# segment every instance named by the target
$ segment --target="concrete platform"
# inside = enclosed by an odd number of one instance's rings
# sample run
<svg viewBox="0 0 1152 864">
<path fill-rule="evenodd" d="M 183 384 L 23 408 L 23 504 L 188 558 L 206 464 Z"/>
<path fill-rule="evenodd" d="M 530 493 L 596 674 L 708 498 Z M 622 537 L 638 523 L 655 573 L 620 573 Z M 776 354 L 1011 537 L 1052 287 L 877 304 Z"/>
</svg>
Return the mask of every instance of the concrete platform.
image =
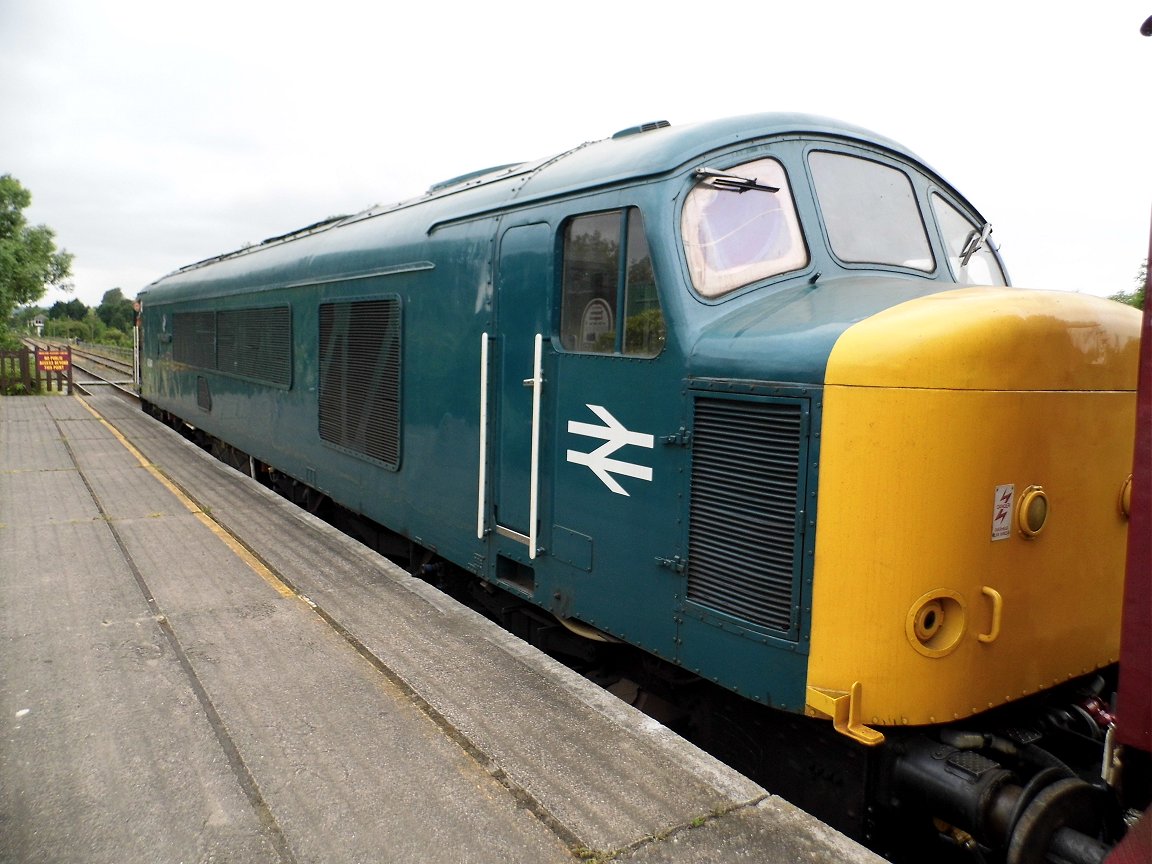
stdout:
<svg viewBox="0 0 1152 864">
<path fill-rule="evenodd" d="M 526 862 L 875 862 L 881 860 L 724 766 L 658 724 L 198 449 L 115 397 L 0 397 L 0 862 L 148 862 Z"/>
</svg>

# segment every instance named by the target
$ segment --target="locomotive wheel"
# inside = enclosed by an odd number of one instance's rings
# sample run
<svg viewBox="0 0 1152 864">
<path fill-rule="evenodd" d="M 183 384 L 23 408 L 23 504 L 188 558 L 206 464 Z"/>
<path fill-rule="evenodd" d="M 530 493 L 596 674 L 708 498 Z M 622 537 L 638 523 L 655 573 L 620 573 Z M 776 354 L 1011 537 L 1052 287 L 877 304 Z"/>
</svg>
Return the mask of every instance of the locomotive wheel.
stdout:
<svg viewBox="0 0 1152 864">
<path fill-rule="evenodd" d="M 1093 841 L 1104 822 L 1099 791 L 1077 778 L 1066 778 L 1053 783 L 1036 795 L 1016 824 L 1011 837 L 1006 858 L 1006 864 L 1044 864 L 1048 861 L 1049 843 L 1058 831 L 1065 828 L 1080 832 Z M 1102 860 L 1088 857 L 1082 861 Z"/>
</svg>

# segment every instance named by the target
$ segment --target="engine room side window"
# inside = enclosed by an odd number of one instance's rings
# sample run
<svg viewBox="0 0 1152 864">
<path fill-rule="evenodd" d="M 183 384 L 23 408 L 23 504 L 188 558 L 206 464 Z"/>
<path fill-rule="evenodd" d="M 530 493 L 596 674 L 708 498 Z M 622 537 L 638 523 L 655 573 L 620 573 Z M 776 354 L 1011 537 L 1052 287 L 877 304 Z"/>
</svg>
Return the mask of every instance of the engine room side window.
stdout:
<svg viewBox="0 0 1152 864">
<path fill-rule="evenodd" d="M 665 330 L 642 215 L 636 207 L 623 210 L 579 216 L 567 222 L 564 233 L 563 268 L 560 337 L 563 348 L 573 352 L 646 357 L 655 357 L 664 348 Z"/>
<path fill-rule="evenodd" d="M 1007 280 L 990 240 L 979 241 L 985 226 L 978 225 L 940 195 L 934 193 L 931 197 L 933 209 L 943 237 L 953 278 L 961 285 L 984 285 L 1001 286 L 1007 284 Z"/>
<path fill-rule="evenodd" d="M 935 269 L 935 261 L 910 179 L 904 172 L 876 161 L 840 153 L 818 151 L 810 154 L 809 164 L 829 242 L 835 255 L 844 262 L 892 265 L 930 272 Z"/>
<path fill-rule="evenodd" d="M 805 267 L 809 258 L 786 175 L 780 163 L 773 159 L 762 159 L 719 172 L 710 172 L 688 193 L 681 219 L 682 236 L 693 285 L 698 293 L 707 298 L 716 298 L 756 281 Z"/>
</svg>

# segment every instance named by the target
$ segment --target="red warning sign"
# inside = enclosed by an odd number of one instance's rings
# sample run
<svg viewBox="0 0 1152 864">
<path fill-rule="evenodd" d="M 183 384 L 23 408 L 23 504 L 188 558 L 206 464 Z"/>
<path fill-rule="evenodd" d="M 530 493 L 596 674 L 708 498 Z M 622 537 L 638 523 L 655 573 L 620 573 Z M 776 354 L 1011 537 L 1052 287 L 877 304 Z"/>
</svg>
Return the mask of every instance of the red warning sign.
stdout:
<svg viewBox="0 0 1152 864">
<path fill-rule="evenodd" d="M 67 371 L 71 363 L 70 350 L 47 350 L 43 351 L 37 351 L 36 355 L 37 361 L 37 367 L 41 372 L 50 373 Z"/>
</svg>

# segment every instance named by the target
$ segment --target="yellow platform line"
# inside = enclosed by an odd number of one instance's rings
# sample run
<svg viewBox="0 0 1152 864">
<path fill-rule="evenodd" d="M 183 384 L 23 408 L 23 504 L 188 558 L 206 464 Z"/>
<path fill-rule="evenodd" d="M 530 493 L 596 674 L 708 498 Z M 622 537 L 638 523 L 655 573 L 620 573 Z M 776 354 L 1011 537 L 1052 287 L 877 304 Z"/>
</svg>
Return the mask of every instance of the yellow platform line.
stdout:
<svg viewBox="0 0 1152 864">
<path fill-rule="evenodd" d="M 80 396 L 73 394 L 75 398 L 101 423 L 107 428 L 120 444 L 132 454 L 139 464 L 177 498 L 183 506 L 214 534 L 242 561 L 283 597 L 304 599 L 282 581 L 231 533 L 207 513 L 151 462 L 117 429 Z"/>
</svg>

